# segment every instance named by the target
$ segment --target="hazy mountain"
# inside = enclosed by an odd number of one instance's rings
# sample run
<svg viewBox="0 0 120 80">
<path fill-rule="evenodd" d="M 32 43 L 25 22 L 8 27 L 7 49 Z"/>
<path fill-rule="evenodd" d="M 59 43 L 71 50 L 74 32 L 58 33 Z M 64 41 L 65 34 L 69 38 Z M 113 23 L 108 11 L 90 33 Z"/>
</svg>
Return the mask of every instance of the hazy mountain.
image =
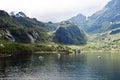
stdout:
<svg viewBox="0 0 120 80">
<path fill-rule="evenodd" d="M 84 32 L 78 28 L 78 26 L 73 23 L 68 21 L 63 21 L 65 22 L 61 22 L 59 26 L 59 27 L 55 33 L 54 40 L 56 42 L 62 44 L 85 44 L 87 40 Z"/>
<path fill-rule="evenodd" d="M 85 24 L 86 26 L 86 18 L 87 20 L 86 16 L 82 15 L 84 14 L 79 14 L 69 19 L 69 21 L 71 21 L 78 25 L 79 27 L 85 30 L 86 28 Z"/>
<path fill-rule="evenodd" d="M 120 0 L 113 0 L 111 1 L 101 10 L 97 12 L 88 18 L 88 24 L 87 22 L 88 26 L 86 27 L 88 27 L 87 32 L 103 32 L 110 29 L 110 27 L 115 26 L 115 24 L 120 22 L 120 10 L 119 3 L 120 5 Z M 118 28 L 117 26 L 116 28 Z"/>
<path fill-rule="evenodd" d="M 73 17 L 70 19 L 69 20 L 77 24 L 82 25 L 80 24 L 86 21 L 86 16 L 82 15 L 83 14 L 78 14 L 78 15 Z"/>
<path fill-rule="evenodd" d="M 55 31 L 58 27 L 59 23 L 54 23 L 50 21 L 51 22 L 45 23 L 46 30 L 47 29 L 49 31 Z"/>
</svg>

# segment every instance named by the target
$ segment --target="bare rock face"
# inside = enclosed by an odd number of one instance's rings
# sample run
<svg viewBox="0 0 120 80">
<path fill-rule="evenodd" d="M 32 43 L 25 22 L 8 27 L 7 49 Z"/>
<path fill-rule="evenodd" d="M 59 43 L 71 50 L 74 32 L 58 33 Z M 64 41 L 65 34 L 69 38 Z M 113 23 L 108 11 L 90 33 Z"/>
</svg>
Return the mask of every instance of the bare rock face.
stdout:
<svg viewBox="0 0 120 80">
<path fill-rule="evenodd" d="M 39 34 L 36 32 L 34 31 L 30 33 L 27 33 L 27 35 L 30 39 L 31 43 L 32 43 L 36 42 L 38 37 L 39 37 Z"/>
<path fill-rule="evenodd" d="M 0 30 L 0 38 L 4 38 L 10 41 L 15 42 L 16 40 L 15 38 L 21 38 L 18 40 L 23 39 L 25 41 L 26 39 L 29 40 L 28 42 L 30 43 L 35 43 L 37 40 L 39 36 L 39 34 L 36 31 L 30 31 L 30 32 L 27 32 L 23 34 L 22 33 L 17 34 L 19 33 L 11 32 L 8 30 L 7 29 L 2 29 L 2 30 Z M 22 37 L 22 36 L 25 36 L 25 37 Z M 17 35 L 17 36 L 16 36 Z M 26 36 L 25 35 L 26 35 Z"/>
<path fill-rule="evenodd" d="M 15 38 L 11 35 L 10 31 L 6 30 L 5 31 L 5 37 L 9 40 L 13 42 L 15 42 Z"/>
<path fill-rule="evenodd" d="M 4 44 L 0 44 L 0 47 L 4 47 L 3 48 L 5 47 Z"/>
<path fill-rule="evenodd" d="M 15 42 L 15 38 L 11 35 L 10 31 L 6 29 L 2 29 L 4 30 L 0 30 L 0 38 L 3 37 L 10 41 Z"/>
</svg>

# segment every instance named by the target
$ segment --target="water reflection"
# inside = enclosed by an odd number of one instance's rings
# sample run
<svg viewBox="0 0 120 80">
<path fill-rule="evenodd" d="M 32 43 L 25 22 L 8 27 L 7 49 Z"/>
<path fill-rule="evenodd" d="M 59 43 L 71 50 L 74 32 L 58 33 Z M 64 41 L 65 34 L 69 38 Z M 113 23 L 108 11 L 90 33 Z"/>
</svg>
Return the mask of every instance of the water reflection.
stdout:
<svg viewBox="0 0 120 80">
<path fill-rule="evenodd" d="M 2 58 L 0 59 L 0 73 L 1 73 L 0 78 L 5 78 L 5 77 L 12 77 L 12 76 L 16 76 L 16 77 L 21 74 L 18 73 L 17 72 L 23 72 L 23 73 L 26 71 L 23 68 L 27 68 L 29 66 L 30 61 L 27 60 L 28 57 L 26 56 L 26 57 L 23 57 L 23 56 L 21 57 Z M 11 74 L 12 73 L 12 74 Z M 21 73 L 22 74 L 22 73 Z"/>
<path fill-rule="evenodd" d="M 83 54 L 60 54 L 60 56 L 57 54 L 38 54 L 26 57 L 8 58 L 1 58 L 0 61 L 0 78 L 14 78 L 27 79 L 31 79 L 48 80 L 120 80 L 120 59 L 120 54 L 104 53 L 87 53 Z M 44 57 L 44 59 L 42 60 L 40 60 L 40 56 Z M 98 56 L 102 56 L 101 59 L 98 59 Z"/>
</svg>

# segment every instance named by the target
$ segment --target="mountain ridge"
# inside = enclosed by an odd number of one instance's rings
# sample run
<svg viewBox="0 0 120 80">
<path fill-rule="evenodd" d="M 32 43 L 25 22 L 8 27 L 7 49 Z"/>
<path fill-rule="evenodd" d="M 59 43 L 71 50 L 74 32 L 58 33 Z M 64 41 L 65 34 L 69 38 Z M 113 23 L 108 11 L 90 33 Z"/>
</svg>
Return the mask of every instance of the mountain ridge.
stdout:
<svg viewBox="0 0 120 80">
<path fill-rule="evenodd" d="M 120 1 L 118 0 L 113 0 L 111 1 L 101 10 L 95 13 L 91 16 L 88 18 L 88 23 L 87 21 L 88 26 L 86 27 L 88 27 L 87 32 L 102 32 L 108 30 L 108 29 L 112 24 L 110 23 L 115 23 L 120 21 L 120 10 L 119 5 Z"/>
<path fill-rule="evenodd" d="M 0 29 L 2 32 L 1 34 L 2 38 L 0 39 L 5 39 L 15 42 L 15 41 L 18 42 L 29 43 L 38 41 L 42 41 L 44 40 L 45 42 L 45 38 L 47 35 L 47 34 L 44 28 L 40 26 L 37 24 L 32 23 L 33 19 L 31 19 L 27 17 L 17 17 L 11 16 L 6 12 L 2 10 L 1 9 L 0 14 L 2 14 L 0 17 Z M 24 20 L 24 23 L 23 23 L 20 21 L 16 19 L 20 19 Z M 38 23 L 42 25 L 42 22 L 38 22 Z M 41 39 L 39 35 L 45 35 L 43 36 L 41 36 Z M 30 28 L 27 27 L 30 25 L 31 25 Z M 34 41 L 31 39 L 35 39 L 35 41 Z M 24 24 L 28 24 L 28 26 L 27 25 Z M 37 27 L 36 27 L 37 25 L 39 26 Z M 37 22 L 36 20 L 35 22 Z M 31 38 L 30 36 L 31 34 Z"/>
</svg>

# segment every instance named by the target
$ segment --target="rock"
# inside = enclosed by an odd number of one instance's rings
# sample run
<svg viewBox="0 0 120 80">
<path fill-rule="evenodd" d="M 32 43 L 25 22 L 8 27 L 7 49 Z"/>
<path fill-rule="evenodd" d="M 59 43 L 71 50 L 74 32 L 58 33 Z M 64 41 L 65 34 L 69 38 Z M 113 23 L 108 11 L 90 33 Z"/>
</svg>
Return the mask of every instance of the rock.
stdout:
<svg viewBox="0 0 120 80">
<path fill-rule="evenodd" d="M 6 30 L 5 29 L 6 35 L 5 37 L 9 40 L 13 42 L 15 42 L 15 38 L 11 35 L 10 31 Z"/>
<path fill-rule="evenodd" d="M 40 35 L 36 32 L 34 31 L 30 33 L 27 33 L 27 35 L 30 39 L 32 44 L 33 43 L 37 40 L 37 39 L 39 36 Z"/>
<path fill-rule="evenodd" d="M 0 47 L 4 47 L 3 48 L 5 47 L 4 44 L 0 44 Z"/>
</svg>

